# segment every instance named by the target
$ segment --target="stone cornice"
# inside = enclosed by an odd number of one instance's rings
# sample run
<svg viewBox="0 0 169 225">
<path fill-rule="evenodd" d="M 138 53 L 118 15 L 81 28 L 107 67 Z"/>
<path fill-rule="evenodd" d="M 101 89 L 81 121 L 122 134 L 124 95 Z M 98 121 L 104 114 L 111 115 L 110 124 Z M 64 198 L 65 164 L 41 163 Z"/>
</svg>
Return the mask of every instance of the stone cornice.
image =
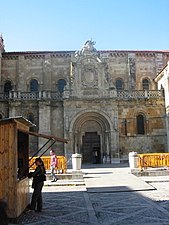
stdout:
<svg viewBox="0 0 169 225">
<path fill-rule="evenodd" d="M 19 56 L 24 56 L 25 59 L 30 59 L 45 58 L 47 56 L 49 56 L 53 58 L 58 57 L 71 57 L 71 54 L 75 52 L 71 51 L 65 51 L 49 52 L 42 52 L 38 51 L 40 52 L 8 52 L 2 53 L 2 58 L 4 59 L 11 60 L 18 59 Z"/>
<path fill-rule="evenodd" d="M 3 52 L 2 54 L 2 58 L 5 59 L 10 60 L 14 60 L 18 59 L 19 56 L 24 56 L 25 59 L 44 58 L 48 55 L 50 57 L 55 58 L 59 57 L 68 58 L 75 54 L 75 51 L 35 51 L 29 52 Z M 134 51 L 128 50 L 113 50 L 115 51 L 110 50 L 106 50 L 102 51 L 95 51 L 99 54 L 100 53 L 101 55 L 108 54 L 109 57 L 124 57 L 131 53 L 136 54 L 134 55 L 139 56 L 144 57 L 142 56 L 150 57 L 154 57 L 156 53 L 157 54 L 162 54 L 168 57 L 169 57 L 169 50 L 159 51 L 156 50 L 152 51 L 143 51 L 132 50 Z"/>
</svg>

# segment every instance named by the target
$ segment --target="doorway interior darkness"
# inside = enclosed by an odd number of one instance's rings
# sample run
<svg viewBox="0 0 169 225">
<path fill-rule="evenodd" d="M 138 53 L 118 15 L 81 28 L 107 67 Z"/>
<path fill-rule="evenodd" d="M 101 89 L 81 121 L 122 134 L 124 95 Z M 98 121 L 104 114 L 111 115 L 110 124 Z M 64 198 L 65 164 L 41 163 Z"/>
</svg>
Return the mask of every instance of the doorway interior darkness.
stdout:
<svg viewBox="0 0 169 225">
<path fill-rule="evenodd" d="M 85 134 L 82 138 L 82 163 L 100 163 L 101 161 L 100 144 L 100 135 L 97 134 L 97 132 L 85 132 Z"/>
</svg>

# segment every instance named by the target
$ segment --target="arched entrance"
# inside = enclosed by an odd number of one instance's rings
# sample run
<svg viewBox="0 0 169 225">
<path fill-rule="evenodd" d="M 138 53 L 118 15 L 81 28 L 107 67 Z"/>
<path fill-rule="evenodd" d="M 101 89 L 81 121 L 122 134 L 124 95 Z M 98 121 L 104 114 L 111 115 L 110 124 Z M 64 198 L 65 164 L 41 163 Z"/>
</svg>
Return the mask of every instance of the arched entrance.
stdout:
<svg viewBox="0 0 169 225">
<path fill-rule="evenodd" d="M 90 112 L 84 112 L 84 110 L 82 114 L 82 112 L 71 121 L 69 133 L 72 141 L 72 149 L 73 149 L 75 153 L 81 153 L 82 155 L 82 163 L 102 163 L 103 161 L 103 156 L 109 156 L 106 158 L 111 158 L 111 151 L 116 148 L 112 148 L 116 145 L 115 141 L 115 132 L 112 127 L 113 127 L 111 122 L 110 124 L 110 119 L 105 115 L 103 113 L 94 111 Z"/>
</svg>

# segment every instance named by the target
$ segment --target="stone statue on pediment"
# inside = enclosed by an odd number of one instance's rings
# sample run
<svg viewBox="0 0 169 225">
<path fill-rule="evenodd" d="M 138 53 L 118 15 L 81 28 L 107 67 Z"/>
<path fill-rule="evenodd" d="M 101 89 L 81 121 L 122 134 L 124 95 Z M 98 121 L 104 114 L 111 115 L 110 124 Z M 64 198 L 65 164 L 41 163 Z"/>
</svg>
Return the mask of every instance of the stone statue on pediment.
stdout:
<svg viewBox="0 0 169 225">
<path fill-rule="evenodd" d="M 82 49 L 82 52 L 92 52 L 97 50 L 95 49 L 94 46 L 96 42 L 92 41 L 93 40 L 90 40 L 86 41 Z"/>
<path fill-rule="evenodd" d="M 80 55 L 85 55 L 92 54 L 97 52 L 96 48 L 94 48 L 94 46 L 96 42 L 92 41 L 92 38 L 91 40 L 87 40 L 84 45 L 80 51 L 76 51 L 75 53 L 75 57 L 79 56 Z"/>
</svg>

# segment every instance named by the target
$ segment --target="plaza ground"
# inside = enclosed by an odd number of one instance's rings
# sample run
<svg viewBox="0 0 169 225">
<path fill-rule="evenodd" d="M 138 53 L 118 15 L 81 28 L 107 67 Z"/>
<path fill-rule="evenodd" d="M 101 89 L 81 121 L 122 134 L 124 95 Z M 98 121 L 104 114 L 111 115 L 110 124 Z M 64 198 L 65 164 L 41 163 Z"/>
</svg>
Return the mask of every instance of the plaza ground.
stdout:
<svg viewBox="0 0 169 225">
<path fill-rule="evenodd" d="M 19 219 L 18 223 L 23 225 L 41 225 L 45 224 L 52 225 L 128 225 L 169 225 L 169 176 L 160 176 L 138 177 L 132 174 L 127 164 L 107 165 L 82 165 L 83 180 L 66 180 L 68 181 L 62 180 L 52 184 L 50 180 L 46 181 L 43 190 L 43 213 L 32 212 L 24 213 Z M 32 192 L 31 187 L 29 192 Z"/>
</svg>

